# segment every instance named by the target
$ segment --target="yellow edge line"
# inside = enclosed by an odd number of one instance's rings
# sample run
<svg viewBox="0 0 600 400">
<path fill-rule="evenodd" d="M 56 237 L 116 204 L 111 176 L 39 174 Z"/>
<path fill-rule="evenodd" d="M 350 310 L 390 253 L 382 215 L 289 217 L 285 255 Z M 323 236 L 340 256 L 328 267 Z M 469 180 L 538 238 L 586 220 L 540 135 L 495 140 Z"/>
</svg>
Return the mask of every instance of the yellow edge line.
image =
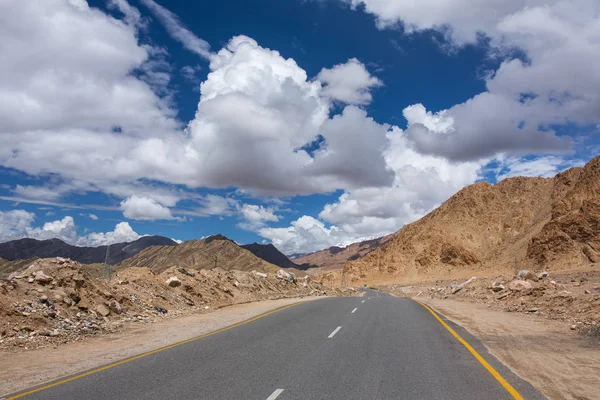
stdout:
<svg viewBox="0 0 600 400">
<path fill-rule="evenodd" d="M 474 348 L 459 335 L 434 312 L 430 307 L 419 301 L 411 299 L 416 302 L 425 308 L 448 330 L 458 341 L 464 345 L 467 349 L 486 369 L 504 388 L 514 399 L 519 400 L 524 400 L 522 396 L 487 362 Z"/>
<path fill-rule="evenodd" d="M 35 393 L 73 381 L 93 374 L 99 372 L 154 354 L 183 345 L 210 336 L 238 327 L 257 320 L 264 317 L 290 308 L 306 302 L 298 302 L 262 314 L 242 322 L 199 336 L 170 345 L 135 356 L 94 369 L 90 371 L 73 376 L 47 385 L 24 392 L 10 397 L 6 397 L 5 400 L 11 400 L 16 399 Z"/>
</svg>

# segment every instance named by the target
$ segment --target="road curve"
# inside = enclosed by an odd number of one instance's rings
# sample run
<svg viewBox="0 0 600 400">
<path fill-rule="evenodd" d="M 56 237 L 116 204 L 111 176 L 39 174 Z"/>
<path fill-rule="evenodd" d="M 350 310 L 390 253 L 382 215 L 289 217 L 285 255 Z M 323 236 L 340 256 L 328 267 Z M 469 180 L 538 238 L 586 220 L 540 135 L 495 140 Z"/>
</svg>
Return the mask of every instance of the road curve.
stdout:
<svg viewBox="0 0 600 400">
<path fill-rule="evenodd" d="M 409 399 L 486 400 L 523 398 L 528 399 L 544 399 L 533 387 L 519 378 L 489 354 L 478 341 L 461 328 L 444 320 L 462 338 L 489 364 L 496 377 L 425 307 L 409 299 L 399 298 L 368 290 L 365 297 L 343 298 L 328 298 L 299 304 L 209 336 L 142 357 L 65 379 L 40 387 L 38 391 L 27 390 L 7 397 L 29 399 L 142 399 L 146 400 L 183 399 L 271 400 L 352 399 Z M 504 379 L 513 392 L 501 384 Z"/>
</svg>

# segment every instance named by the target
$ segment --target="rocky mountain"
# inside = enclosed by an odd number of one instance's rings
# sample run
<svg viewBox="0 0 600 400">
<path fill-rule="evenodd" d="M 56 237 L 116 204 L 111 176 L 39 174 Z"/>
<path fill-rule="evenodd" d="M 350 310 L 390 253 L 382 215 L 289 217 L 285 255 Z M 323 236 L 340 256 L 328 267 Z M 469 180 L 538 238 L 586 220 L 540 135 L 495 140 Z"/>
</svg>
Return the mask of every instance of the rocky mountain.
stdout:
<svg viewBox="0 0 600 400">
<path fill-rule="evenodd" d="M 388 235 L 383 237 L 351 244 L 345 247 L 339 247 L 335 246 L 309 254 L 304 254 L 292 259 L 294 263 L 308 265 L 312 268 L 319 268 L 317 272 L 323 272 L 343 268 L 346 262 L 354 260 L 381 246 L 390 239 L 393 235 Z"/>
<path fill-rule="evenodd" d="M 79 247 L 68 244 L 59 239 L 39 240 L 26 238 L 0 244 L 0 257 L 10 261 L 34 258 L 65 257 L 84 264 L 103 263 L 105 259 L 107 246 L 91 247 Z M 172 246 L 178 244 L 171 239 L 160 236 L 144 236 L 137 240 L 132 242 L 117 243 L 109 246 L 109 264 L 117 264 L 125 259 L 133 256 L 149 246 Z"/>
<path fill-rule="evenodd" d="M 356 260 L 345 264 L 344 273 L 348 282 L 355 285 L 400 282 L 411 282 L 450 278 L 457 279 L 478 275 L 511 273 L 518 269 L 569 271 L 592 268 L 600 256 L 600 156 L 589 162 L 584 168 L 571 168 L 551 178 L 508 178 L 494 185 L 482 182 L 463 188 L 438 208 L 416 222 L 406 225 L 381 247 Z"/>
<path fill-rule="evenodd" d="M 221 235 L 214 235 L 201 240 L 194 240 L 186 241 L 176 246 L 153 246 L 145 249 L 134 256 L 125 260 L 115 267 L 118 270 L 130 267 L 146 267 L 156 273 L 160 273 L 173 266 L 196 270 L 205 269 L 210 269 L 218 267 L 224 270 L 256 271 L 276 273 L 280 268 L 256 256 L 248 250 L 241 247 L 231 240 Z"/>
<path fill-rule="evenodd" d="M 242 245 L 241 247 L 249 251 L 258 257 L 270 263 L 278 266 L 282 268 L 293 268 L 303 270 L 307 269 L 311 266 L 306 264 L 303 265 L 297 264 L 293 262 L 276 248 L 274 245 L 270 244 L 265 245 L 257 243 Z"/>
</svg>

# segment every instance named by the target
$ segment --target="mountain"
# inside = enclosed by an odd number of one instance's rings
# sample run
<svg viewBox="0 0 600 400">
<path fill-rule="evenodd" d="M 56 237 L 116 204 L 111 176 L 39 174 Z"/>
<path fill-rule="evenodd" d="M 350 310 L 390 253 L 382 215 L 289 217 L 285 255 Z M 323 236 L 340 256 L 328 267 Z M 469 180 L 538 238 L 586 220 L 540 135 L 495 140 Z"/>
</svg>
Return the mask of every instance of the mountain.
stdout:
<svg viewBox="0 0 600 400">
<path fill-rule="evenodd" d="M 249 251 L 258 257 L 270 263 L 278 266 L 282 268 L 292 268 L 304 270 L 310 267 L 309 265 L 300 265 L 293 262 L 276 248 L 274 245 L 270 244 L 265 245 L 257 243 L 242 245 L 241 247 Z"/>
<path fill-rule="evenodd" d="M 356 259 L 379 247 L 389 240 L 392 235 L 388 235 L 380 238 L 354 243 L 342 248 L 335 246 L 312 253 L 301 255 L 298 257 L 292 258 L 293 262 L 300 264 L 307 264 L 313 267 L 319 267 L 320 272 L 343 268 L 346 262 Z"/>
<path fill-rule="evenodd" d="M 344 269 L 347 281 L 355 285 L 399 282 L 400 283 L 452 278 L 457 279 L 478 275 L 509 273 L 519 269 L 558 271 L 585 270 L 597 263 L 600 255 L 600 156 L 589 162 L 584 168 L 571 168 L 551 178 L 534 178 L 518 177 L 506 179 L 494 185 L 482 182 L 463 188 L 438 208 L 414 223 L 406 225 L 381 247 L 354 261 L 347 263 Z"/>
<path fill-rule="evenodd" d="M 26 238 L 0 244 L 0 257 L 10 261 L 34 258 L 62 257 L 71 259 L 78 262 L 87 264 L 96 263 L 103 263 L 105 259 L 107 246 L 91 247 L 81 247 L 70 245 L 58 239 L 40 240 Z M 116 264 L 138 253 L 147 247 L 159 245 L 166 246 L 172 246 L 178 244 L 169 238 L 158 236 L 145 236 L 135 241 L 115 244 L 109 246 L 109 264 Z"/>
<path fill-rule="evenodd" d="M 176 246 L 154 246 L 146 248 L 134 256 L 125 260 L 118 265 L 115 269 L 122 269 L 130 267 L 147 267 L 157 274 L 173 266 L 182 267 L 190 269 L 211 269 L 217 267 L 227 270 L 256 271 L 276 273 L 280 268 L 256 256 L 251 252 L 241 247 L 231 240 L 221 235 L 215 235 L 204 239 L 186 241 Z"/>
</svg>

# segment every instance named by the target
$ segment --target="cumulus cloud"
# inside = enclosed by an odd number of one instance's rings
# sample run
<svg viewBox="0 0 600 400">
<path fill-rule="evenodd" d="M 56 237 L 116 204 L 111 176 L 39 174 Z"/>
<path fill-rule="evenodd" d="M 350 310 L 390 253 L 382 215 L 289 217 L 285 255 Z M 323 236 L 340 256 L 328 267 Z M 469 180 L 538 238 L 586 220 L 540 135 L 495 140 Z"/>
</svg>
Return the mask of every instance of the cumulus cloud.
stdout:
<svg viewBox="0 0 600 400">
<path fill-rule="evenodd" d="M 326 204 L 316 219 L 310 216 L 303 216 L 288 227 L 259 229 L 258 233 L 289 254 L 299 252 L 310 252 L 334 245 L 346 245 L 354 242 L 383 236 L 396 231 L 406 224 L 414 221 L 429 212 L 466 185 L 474 183 L 481 175 L 482 169 L 488 160 L 457 163 L 438 156 L 423 155 L 413 149 L 404 132 L 397 127 L 387 131 L 389 145 L 384 152 L 386 167 L 394 173 L 393 184 L 386 187 L 360 188 L 346 191 L 334 202 Z"/>
<path fill-rule="evenodd" d="M 313 155 L 304 150 L 319 138 L 320 129 L 329 118 L 330 102 L 318 80 L 311 80 L 293 59 L 285 59 L 276 51 L 262 47 L 253 39 L 243 36 L 233 37 L 222 50 L 210 57 L 210 72 L 201 86 L 201 95 L 195 117 L 183 131 L 168 101 L 154 93 L 154 85 L 130 72 L 142 69 L 159 50 L 137 42 L 138 27 L 127 20 L 117 20 L 83 2 L 74 3 L 66 0 L 51 0 L 38 7 L 26 2 L 12 0 L 0 6 L 4 30 L 0 50 L 10 61 L 0 67 L 0 164 L 36 176 L 51 175 L 57 179 L 39 188 L 19 188 L 19 197 L 40 198 L 46 193 L 57 199 L 73 192 L 99 191 L 125 199 L 133 195 L 150 198 L 165 207 L 172 207 L 180 200 L 194 196 L 184 190 L 166 190 L 151 182 L 198 187 L 237 187 L 243 191 L 261 195 L 288 195 L 320 193 L 366 185 L 373 186 L 389 183 L 389 175 L 382 168 L 381 156 L 372 151 L 355 164 L 355 154 L 344 155 L 349 148 L 333 128 L 323 130 L 321 148 Z M 382 144 L 384 130 L 355 131 L 346 131 L 347 142 Z M 354 164 L 352 168 L 332 168 L 332 159 Z M 362 117 L 348 110 L 341 120 Z M 334 116 L 329 126 L 342 124 Z"/>
<path fill-rule="evenodd" d="M 125 217 L 130 219 L 139 220 L 148 220 L 173 219 L 171 211 L 166 207 L 160 204 L 155 200 L 151 198 L 134 195 L 126 199 L 121 202 L 121 208 Z"/>
<path fill-rule="evenodd" d="M 372 100 L 371 90 L 384 84 L 377 78 L 372 76 L 364 65 L 355 58 L 351 58 L 346 63 L 336 65 L 329 69 L 324 67 L 317 76 L 317 79 L 326 85 L 324 89 L 324 95 L 336 100 L 349 104 L 360 105 L 368 105 Z"/>
<path fill-rule="evenodd" d="M 279 221 L 279 217 L 277 216 L 272 208 L 261 206 L 263 205 L 243 204 L 240 210 L 242 217 L 248 222 L 256 224 L 260 224 L 268 221 L 273 222 Z"/>
<path fill-rule="evenodd" d="M 303 216 L 295 221 L 293 221 L 289 227 L 280 228 L 264 227 L 257 232 L 262 236 L 268 239 L 281 251 L 286 254 L 291 254 L 301 252 L 309 252 L 318 250 L 335 245 L 343 245 L 343 238 L 338 236 L 338 227 L 333 227 L 327 228 L 324 223 L 310 216 Z"/>
<path fill-rule="evenodd" d="M 115 227 L 114 231 L 103 233 L 90 233 L 84 236 L 78 236 L 74 219 L 70 216 L 66 216 L 62 219 L 48 222 L 39 227 L 34 226 L 35 214 L 24 210 L 15 209 L 8 211 L 0 211 L 0 243 L 23 238 L 31 238 L 41 240 L 56 238 L 64 241 L 70 244 L 80 246 L 97 246 L 136 240 L 140 237 L 131 227 L 127 222 L 118 223 Z"/>
<path fill-rule="evenodd" d="M 88 246 L 97 246 L 108 245 L 116 243 L 130 242 L 139 239 L 141 236 L 133 230 L 129 223 L 125 222 L 121 222 L 116 225 L 114 230 L 110 232 L 100 233 L 91 233 L 83 238 L 82 242 L 86 242 Z"/>
<path fill-rule="evenodd" d="M 0 211 L 0 242 L 4 242 L 21 238 L 27 237 L 27 231 L 31 226 L 35 218 L 35 214 L 22 210 L 12 210 L 10 211 Z"/>
<path fill-rule="evenodd" d="M 498 2 L 450 0 L 425 0 L 415 5 L 408 2 L 389 0 L 350 0 L 353 6 L 364 5 L 365 11 L 377 16 L 380 27 L 390 27 L 400 20 L 408 32 L 433 29 L 444 33 L 452 45 L 460 46 L 477 41 L 481 33 L 489 38 L 491 56 L 505 58 L 498 69 L 486 77 L 487 91 L 439 113 L 429 114 L 428 118 L 440 118 L 452 121 L 452 125 L 442 132 L 419 122 L 412 123 L 406 134 L 418 151 L 427 154 L 440 155 L 453 160 L 469 160 L 489 157 L 502 152 L 525 154 L 529 152 L 566 152 L 572 145 L 570 138 L 557 135 L 554 130 L 557 125 L 572 124 L 583 126 L 599 123 L 600 117 L 596 111 L 600 106 L 600 76 L 594 67 L 600 63 L 599 24 L 600 3 L 586 0 L 562 1 L 510 0 Z M 509 49 L 520 49 L 528 61 L 513 57 Z M 411 116 L 404 113 L 410 123 Z"/>
</svg>

